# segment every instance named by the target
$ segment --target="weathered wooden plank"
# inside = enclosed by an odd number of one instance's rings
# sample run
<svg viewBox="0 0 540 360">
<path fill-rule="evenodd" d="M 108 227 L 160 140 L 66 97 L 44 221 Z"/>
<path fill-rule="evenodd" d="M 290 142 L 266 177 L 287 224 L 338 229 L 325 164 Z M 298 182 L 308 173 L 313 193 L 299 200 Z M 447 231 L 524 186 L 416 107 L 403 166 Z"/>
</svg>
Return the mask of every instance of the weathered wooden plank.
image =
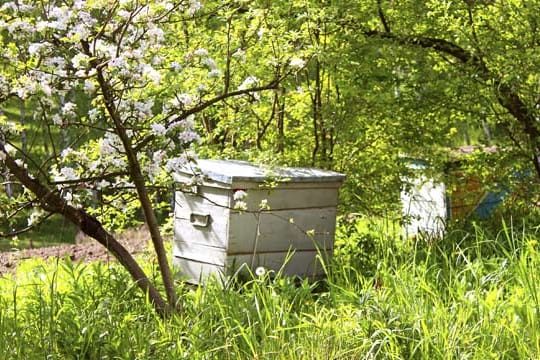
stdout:
<svg viewBox="0 0 540 360">
<path fill-rule="evenodd" d="M 180 279 L 189 283 L 199 284 L 209 277 L 216 277 L 219 279 L 224 278 L 225 270 L 225 266 L 196 261 L 176 256 L 173 256 L 172 262 L 173 266 L 177 269 L 176 276 Z"/>
<path fill-rule="evenodd" d="M 173 256 L 173 265 L 178 269 L 177 276 L 186 281 L 192 283 L 198 283 L 202 282 L 210 276 L 215 276 L 222 279 L 233 274 L 240 268 L 240 273 L 244 273 L 248 270 L 242 270 L 243 265 L 249 268 L 253 274 L 258 267 L 262 267 L 267 271 L 272 271 L 276 272 L 281 271 L 283 275 L 290 276 L 296 275 L 306 278 L 318 278 L 325 275 L 324 268 L 321 264 L 320 259 L 324 258 L 326 262 L 332 255 L 330 251 L 326 252 L 308 251 L 286 251 L 288 252 L 266 253 L 259 253 L 255 255 L 237 255 L 227 257 L 227 262 L 216 264 L 187 258 L 179 256 Z"/>
<path fill-rule="evenodd" d="M 204 226 L 193 225 L 199 220 L 182 219 L 176 218 L 174 221 L 174 229 L 175 237 L 174 242 L 189 242 L 213 247 L 224 248 L 228 248 L 228 227 L 229 225 L 228 218 L 223 216 L 214 216 L 215 214 L 211 213 L 208 221 L 208 225 Z"/>
<path fill-rule="evenodd" d="M 228 258 L 227 250 L 224 248 L 208 246 L 190 241 L 175 241 L 173 245 L 173 256 L 181 257 L 202 262 L 212 263 L 218 265 L 223 265 L 227 263 L 227 256 Z"/>
<path fill-rule="evenodd" d="M 268 171 L 257 166 L 243 162 L 229 161 L 210 161 L 202 160 L 199 164 L 204 173 L 202 183 L 194 187 L 183 187 L 193 193 L 178 191 L 175 196 L 175 238 L 173 246 L 174 261 L 188 278 L 195 282 L 199 277 L 214 273 L 222 273 L 244 263 L 253 268 L 263 266 L 276 271 L 284 266 L 285 274 L 305 276 L 322 276 L 322 268 L 316 259 L 319 250 L 325 253 L 332 254 L 339 188 L 345 175 L 316 169 L 287 168 L 275 169 L 269 175 L 277 178 L 268 178 Z M 235 193 L 242 190 L 248 194 L 242 199 L 247 205 L 247 210 L 240 211 L 233 208 L 235 204 Z M 176 181 L 190 183 L 192 172 L 173 174 Z M 294 256 L 289 260 L 287 256 L 292 249 Z M 261 209 L 262 200 L 266 202 L 265 207 Z"/>
<path fill-rule="evenodd" d="M 219 205 L 224 204 L 228 205 L 229 200 L 228 194 L 221 189 L 205 188 L 205 197 L 198 196 L 191 194 L 179 192 L 176 193 L 176 203 L 174 213 L 174 241 L 199 243 L 210 246 L 226 248 L 228 240 L 227 238 L 229 222 L 229 207 Z"/>
<path fill-rule="evenodd" d="M 239 213 L 231 213 L 231 219 L 229 225 L 229 237 L 227 249 L 230 254 L 243 253 L 249 253 L 255 251 L 265 252 L 270 251 L 283 251 L 292 247 L 298 250 L 332 249 L 335 229 L 336 207 L 328 207 L 330 208 L 275 211 L 263 212 L 259 214 Z"/>
<path fill-rule="evenodd" d="M 292 251 L 272 252 L 261 252 L 254 255 L 238 255 L 230 256 L 228 264 L 232 264 L 231 261 L 235 261 L 237 265 L 245 263 L 254 271 L 258 267 L 262 267 L 268 270 L 278 271 L 282 270 L 283 274 L 288 276 L 297 275 L 303 277 L 318 277 L 324 275 L 324 269 L 319 260 L 319 255 L 323 257 L 327 262 L 332 253 L 330 250 L 322 252 L 314 251 Z"/>
<path fill-rule="evenodd" d="M 335 172 L 312 168 L 296 168 L 292 167 L 284 168 L 280 167 L 272 168 L 263 168 L 259 166 L 245 161 L 223 160 L 198 160 L 196 166 L 187 167 L 180 173 L 173 174 L 177 182 L 182 177 L 191 177 L 195 174 L 204 174 L 206 179 L 226 184 L 232 185 L 243 182 L 254 183 L 264 183 L 274 179 L 280 182 L 303 183 L 329 183 L 333 182 L 340 183 L 344 181 L 345 175 Z"/>
<path fill-rule="evenodd" d="M 244 200 L 249 211 L 255 211 L 259 210 L 262 201 L 266 200 L 270 210 L 303 209 L 335 207 L 338 201 L 338 190 L 334 188 L 326 188 L 322 187 L 314 188 L 298 188 L 286 187 L 288 188 L 264 189 L 244 189 L 247 195 Z"/>
</svg>

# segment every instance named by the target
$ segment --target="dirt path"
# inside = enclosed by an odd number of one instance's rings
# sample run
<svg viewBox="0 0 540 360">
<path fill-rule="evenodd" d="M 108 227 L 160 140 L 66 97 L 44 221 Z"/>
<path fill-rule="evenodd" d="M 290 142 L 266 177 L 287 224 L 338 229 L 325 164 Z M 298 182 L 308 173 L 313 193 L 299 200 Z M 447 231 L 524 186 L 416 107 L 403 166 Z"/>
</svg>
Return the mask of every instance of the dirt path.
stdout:
<svg viewBox="0 0 540 360">
<path fill-rule="evenodd" d="M 86 261 L 90 262 L 100 260 L 106 261 L 109 260 L 115 260 L 113 256 L 107 252 L 105 248 L 94 240 L 88 239 L 78 244 L 70 244 L 7 252 L 0 252 L 0 276 L 9 273 L 13 273 L 16 269 L 18 262 L 22 260 L 37 257 L 46 259 L 53 258 L 62 258 L 69 256 L 72 261 Z M 148 232 L 144 229 L 129 230 L 118 236 L 118 240 L 133 254 L 141 253 L 146 250 L 150 239 Z"/>
</svg>

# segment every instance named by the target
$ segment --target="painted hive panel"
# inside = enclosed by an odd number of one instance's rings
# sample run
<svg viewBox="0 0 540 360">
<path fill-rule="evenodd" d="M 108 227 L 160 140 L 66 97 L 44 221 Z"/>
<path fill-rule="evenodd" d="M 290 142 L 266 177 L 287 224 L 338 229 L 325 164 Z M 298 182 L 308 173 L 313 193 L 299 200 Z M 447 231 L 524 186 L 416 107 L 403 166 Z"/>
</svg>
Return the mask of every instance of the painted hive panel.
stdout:
<svg viewBox="0 0 540 360">
<path fill-rule="evenodd" d="M 285 168 L 274 169 L 270 178 L 267 171 L 249 163 L 203 160 L 198 163 L 198 173 L 190 169 L 175 175 L 176 181 L 187 184 L 181 187 L 191 192 L 177 191 L 175 198 L 175 236 L 173 250 L 174 261 L 182 276 L 193 282 L 197 282 L 210 274 L 225 274 L 243 265 L 253 269 L 260 266 L 277 271 L 283 267 L 287 275 L 322 276 L 322 267 L 317 258 L 318 252 L 331 257 L 333 245 L 339 186 L 345 177 L 341 174 L 314 169 Z M 235 201 L 243 201 L 243 209 L 235 209 Z M 196 187 L 192 186 L 194 174 L 199 179 Z"/>
</svg>

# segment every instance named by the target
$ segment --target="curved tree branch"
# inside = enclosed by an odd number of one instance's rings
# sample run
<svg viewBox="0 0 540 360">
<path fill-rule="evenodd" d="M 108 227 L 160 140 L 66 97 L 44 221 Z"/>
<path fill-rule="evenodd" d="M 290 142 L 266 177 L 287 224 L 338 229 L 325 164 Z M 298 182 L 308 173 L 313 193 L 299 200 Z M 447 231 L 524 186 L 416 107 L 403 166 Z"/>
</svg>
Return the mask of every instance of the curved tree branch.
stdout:
<svg viewBox="0 0 540 360">
<path fill-rule="evenodd" d="M 156 309 L 161 315 L 165 315 L 168 311 L 168 307 L 159 292 L 149 280 L 145 273 L 126 248 L 104 229 L 101 223 L 82 209 L 78 209 L 72 206 L 55 190 L 50 189 L 29 174 L 26 169 L 17 165 L 16 161 L 6 151 L 4 144 L 0 143 L 0 153 L 4 159 L 4 163 L 12 175 L 16 178 L 30 191 L 36 196 L 42 208 L 51 213 L 56 213 L 60 214 L 77 226 L 86 234 L 95 239 L 110 251 L 127 270 L 143 291 L 148 294 Z"/>
<path fill-rule="evenodd" d="M 391 31 L 385 16 L 384 12 L 382 8 L 382 0 L 377 0 L 378 14 L 382 24 L 386 33 L 390 33 Z"/>
<path fill-rule="evenodd" d="M 422 35 L 399 35 L 392 33 L 373 30 L 364 31 L 364 35 L 368 37 L 377 37 L 383 39 L 387 39 L 400 45 L 413 46 L 431 50 L 457 59 L 460 63 L 473 69 L 478 76 L 486 82 L 492 82 L 496 98 L 500 105 L 508 111 L 523 127 L 524 131 L 528 138 L 531 147 L 533 151 L 531 158 L 538 178 L 540 179 L 540 132 L 533 111 L 527 106 L 525 102 L 515 90 L 508 84 L 504 82 L 498 75 L 491 71 L 481 57 L 465 49 L 454 43 L 444 39 L 421 36 Z"/>
</svg>

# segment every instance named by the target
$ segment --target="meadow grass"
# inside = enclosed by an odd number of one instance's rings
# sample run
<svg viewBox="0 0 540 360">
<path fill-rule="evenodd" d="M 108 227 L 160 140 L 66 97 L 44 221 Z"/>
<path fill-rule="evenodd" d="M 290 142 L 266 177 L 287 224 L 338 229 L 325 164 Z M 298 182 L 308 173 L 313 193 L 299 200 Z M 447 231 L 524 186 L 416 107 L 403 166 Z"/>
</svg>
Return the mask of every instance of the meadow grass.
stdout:
<svg viewBox="0 0 540 360">
<path fill-rule="evenodd" d="M 117 264 L 75 264 L 68 260 L 44 261 L 35 259 L 21 264 L 15 276 L 0 279 L 0 347 L 3 359 L 333 359 L 527 359 L 540 356 L 539 306 L 540 286 L 538 232 L 534 227 L 506 227 L 494 235 L 475 227 L 474 232 L 453 231 L 443 239 L 431 242 L 397 239 L 371 229 L 367 235 L 364 229 L 350 224 L 338 231 L 336 255 L 331 264 L 327 264 L 327 278 L 317 283 L 301 281 L 270 273 L 243 281 L 210 281 L 204 288 L 178 283 L 178 292 L 183 306 L 180 314 L 167 319 L 159 318 L 125 272 Z M 372 253 L 357 260 L 354 253 L 363 247 L 354 245 L 368 240 L 373 242 Z M 157 277 L 153 261 L 145 261 L 147 270 Z"/>
<path fill-rule="evenodd" d="M 77 231 L 76 227 L 61 216 L 56 214 L 43 221 L 34 231 L 24 232 L 15 237 L 7 238 L 0 238 L 0 251 L 11 251 L 15 249 L 19 250 L 33 248 L 75 243 L 75 236 Z"/>
</svg>

